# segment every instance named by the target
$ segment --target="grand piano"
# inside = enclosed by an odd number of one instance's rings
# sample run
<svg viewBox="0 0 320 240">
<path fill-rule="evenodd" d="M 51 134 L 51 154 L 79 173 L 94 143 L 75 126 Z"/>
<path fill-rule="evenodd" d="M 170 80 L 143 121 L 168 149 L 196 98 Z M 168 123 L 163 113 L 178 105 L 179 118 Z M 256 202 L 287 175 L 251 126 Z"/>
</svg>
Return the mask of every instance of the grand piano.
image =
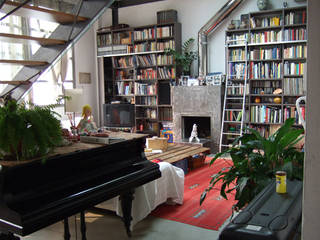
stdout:
<svg viewBox="0 0 320 240">
<path fill-rule="evenodd" d="M 40 159 L 13 165 L 7 165 L 2 163 L 0 173 L 0 239 L 20 239 L 15 235 L 25 236 L 59 221 L 64 220 L 65 226 L 65 240 L 70 238 L 67 218 L 81 212 L 81 223 L 82 239 L 86 239 L 85 232 L 84 211 L 104 201 L 120 195 L 126 231 L 130 236 L 131 204 L 135 188 L 160 177 L 161 173 L 158 165 L 148 161 L 144 155 L 144 145 L 145 139 L 140 137 L 127 140 L 108 145 L 77 143 L 69 153 L 55 153 L 44 159 Z"/>
</svg>

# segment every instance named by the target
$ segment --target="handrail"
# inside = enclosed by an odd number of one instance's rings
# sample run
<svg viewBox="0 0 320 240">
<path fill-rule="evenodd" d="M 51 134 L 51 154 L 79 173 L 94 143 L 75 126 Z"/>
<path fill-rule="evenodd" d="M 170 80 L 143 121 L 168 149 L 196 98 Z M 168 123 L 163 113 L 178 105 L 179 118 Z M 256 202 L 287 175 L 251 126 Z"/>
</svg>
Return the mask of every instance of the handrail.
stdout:
<svg viewBox="0 0 320 240">
<path fill-rule="evenodd" d="M 83 0 L 81 0 L 79 3 L 76 15 L 75 15 L 73 23 L 72 28 L 70 31 L 70 33 L 68 37 L 68 43 L 71 39 L 71 38 L 75 25 L 77 21 L 77 19 L 78 17 L 83 4 Z"/>
</svg>

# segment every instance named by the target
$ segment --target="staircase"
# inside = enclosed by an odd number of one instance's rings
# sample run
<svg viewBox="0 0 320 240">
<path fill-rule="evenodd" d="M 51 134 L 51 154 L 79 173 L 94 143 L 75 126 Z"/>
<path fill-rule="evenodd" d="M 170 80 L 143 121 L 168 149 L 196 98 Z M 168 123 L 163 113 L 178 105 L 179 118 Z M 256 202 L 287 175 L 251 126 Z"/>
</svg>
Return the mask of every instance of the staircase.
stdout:
<svg viewBox="0 0 320 240">
<path fill-rule="evenodd" d="M 13 79 L 2 79 L 0 75 L 0 84 L 7 84 L 0 96 L 3 97 L 11 92 L 11 97 L 15 99 L 19 100 L 45 70 L 57 62 L 61 57 L 90 27 L 104 12 L 116 0 L 33 0 L 20 0 L 10 1 L 0 1 L 0 12 L 4 14 L 1 18 L 0 22 L 10 15 L 14 15 L 21 16 L 25 18 L 33 18 L 58 23 L 57 27 L 48 38 L 34 37 L 29 35 L 0 33 L 0 41 L 12 43 L 22 43 L 28 45 L 35 43 L 42 45 L 35 53 L 27 59 L 20 60 L 16 59 L 0 59 L 0 64 L 12 64 L 23 66 Z M 59 9 L 53 9 L 57 7 L 58 5 Z"/>
</svg>

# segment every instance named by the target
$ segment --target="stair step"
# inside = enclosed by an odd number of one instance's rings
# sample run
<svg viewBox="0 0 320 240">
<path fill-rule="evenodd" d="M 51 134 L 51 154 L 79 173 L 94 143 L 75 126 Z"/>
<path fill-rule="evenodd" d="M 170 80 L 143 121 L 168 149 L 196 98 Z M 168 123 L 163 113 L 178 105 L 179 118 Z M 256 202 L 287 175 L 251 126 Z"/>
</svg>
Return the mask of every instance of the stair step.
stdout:
<svg viewBox="0 0 320 240">
<path fill-rule="evenodd" d="M 23 60 L 8 60 L 0 59 L 0 63 L 11 64 L 15 64 L 27 66 L 43 66 L 48 64 L 48 62 L 42 61 Z"/>
<path fill-rule="evenodd" d="M 24 17 L 41 19 L 46 21 L 57 22 L 61 24 L 66 24 L 73 23 L 74 19 L 76 16 L 72 14 L 57 11 L 35 6 L 25 5 L 12 14 Z M 20 6 L 20 3 L 16 2 L 8 1 L 7 0 L 1 10 L 7 13 L 15 8 Z M 89 19 L 85 17 L 78 16 L 76 21 L 85 21 Z"/>
<path fill-rule="evenodd" d="M 0 81 L 0 84 L 5 84 L 16 85 L 20 85 L 21 84 L 22 85 L 26 85 L 30 84 L 30 81 L 26 80 L 28 81 Z"/>
<path fill-rule="evenodd" d="M 14 43 L 34 43 L 34 42 L 38 43 L 43 46 L 58 45 L 62 45 L 66 43 L 66 41 L 57 39 L 43 38 L 35 37 L 24 35 L 12 34 L 4 33 L 0 33 L 0 41 Z"/>
</svg>

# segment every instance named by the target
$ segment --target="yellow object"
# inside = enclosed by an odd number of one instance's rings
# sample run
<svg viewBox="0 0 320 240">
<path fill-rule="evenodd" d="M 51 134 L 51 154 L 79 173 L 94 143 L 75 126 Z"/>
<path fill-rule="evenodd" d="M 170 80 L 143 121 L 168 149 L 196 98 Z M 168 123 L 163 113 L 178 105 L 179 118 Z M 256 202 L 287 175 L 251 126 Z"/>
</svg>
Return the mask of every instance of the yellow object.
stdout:
<svg viewBox="0 0 320 240">
<path fill-rule="evenodd" d="M 92 110 L 92 109 L 90 105 L 87 104 L 83 106 L 82 111 L 82 116 L 85 116 L 89 111 L 91 116 Z"/>
<path fill-rule="evenodd" d="M 286 193 L 286 172 L 282 171 L 277 171 L 276 174 L 276 192 L 279 193 Z"/>
<path fill-rule="evenodd" d="M 281 98 L 279 97 L 275 97 L 274 99 L 274 103 L 279 104 L 281 103 Z"/>
<path fill-rule="evenodd" d="M 167 150 L 168 146 L 168 143 L 167 138 L 147 138 L 147 145 L 148 149 L 157 150 L 162 150 L 163 152 Z"/>
</svg>

